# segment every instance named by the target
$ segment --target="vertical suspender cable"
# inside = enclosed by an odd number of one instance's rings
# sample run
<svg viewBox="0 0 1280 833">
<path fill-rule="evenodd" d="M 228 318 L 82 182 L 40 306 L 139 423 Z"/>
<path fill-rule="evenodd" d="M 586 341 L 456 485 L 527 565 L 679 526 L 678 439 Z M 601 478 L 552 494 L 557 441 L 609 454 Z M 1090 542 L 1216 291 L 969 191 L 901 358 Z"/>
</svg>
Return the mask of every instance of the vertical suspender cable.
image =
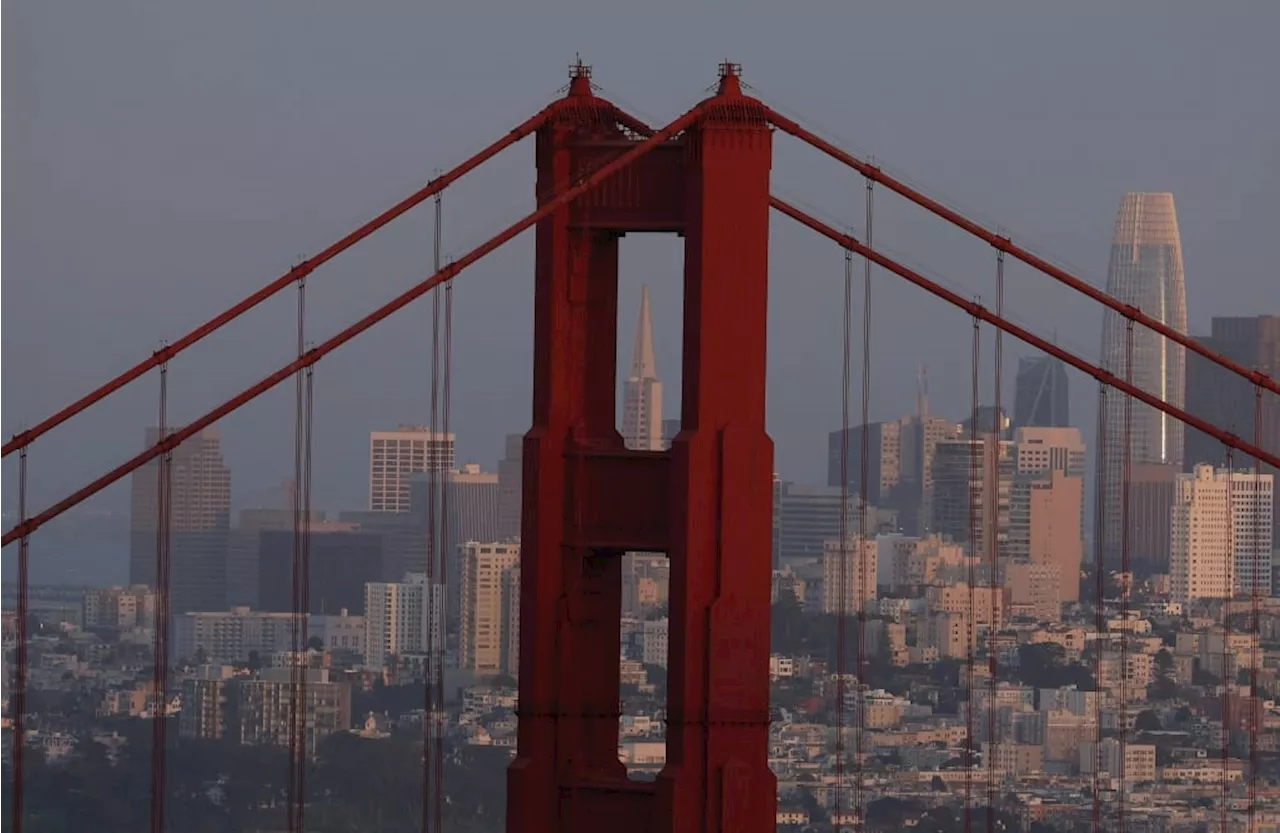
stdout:
<svg viewBox="0 0 1280 833">
<path fill-rule="evenodd" d="M 1253 531 L 1251 610 L 1251 621 L 1249 705 L 1249 775 L 1247 811 L 1249 833 L 1257 833 L 1256 801 L 1257 797 L 1258 737 L 1262 730 L 1261 719 L 1261 704 L 1258 698 L 1258 674 L 1261 658 L 1259 653 L 1260 633 L 1260 597 L 1264 580 L 1270 582 L 1270 570 L 1264 577 L 1261 548 L 1262 524 L 1261 502 L 1263 495 L 1261 489 L 1261 461 L 1255 457 L 1253 465 L 1252 504 L 1248 517 Z M 1253 445 L 1260 446 L 1263 411 L 1263 391 L 1261 386 L 1255 384 L 1255 396 Z"/>
<path fill-rule="evenodd" d="M 295 658 L 299 671 L 298 698 L 300 705 L 298 716 L 298 756 L 299 762 L 297 774 L 297 830 L 301 833 L 306 829 L 305 821 L 307 797 L 306 788 L 306 774 L 309 756 L 307 728 L 310 705 L 308 699 L 308 675 L 310 668 L 309 632 L 310 602 L 311 487 L 312 483 L 312 428 L 314 412 L 314 364 L 305 368 L 303 476 L 300 489 L 303 521 L 301 539 L 299 589 L 300 608 L 303 627 L 302 653 Z"/>
<path fill-rule="evenodd" d="M 987 776 L 988 807 L 986 817 L 987 833 L 994 833 L 997 792 L 997 755 L 998 743 L 995 705 L 997 692 L 999 615 L 998 591 L 999 587 L 999 557 L 998 548 L 999 508 L 1001 485 L 1001 462 L 1002 404 L 1001 399 L 1002 365 L 1002 331 L 995 327 L 994 358 L 993 433 L 994 447 L 990 459 L 992 492 L 988 496 L 988 540 L 986 541 L 988 558 L 988 588 L 990 615 L 988 647 Z M 1005 253 L 998 250 L 996 275 L 997 291 L 997 315 L 1003 317 L 1004 274 Z"/>
<path fill-rule="evenodd" d="M 291 578 L 291 648 L 288 740 L 289 744 L 289 775 L 286 806 L 287 830 L 293 833 L 299 830 L 301 796 L 297 793 L 300 763 L 299 714 L 304 705 L 300 703 L 300 656 L 305 644 L 302 598 L 302 532 L 309 519 L 303 517 L 304 437 L 304 422 L 305 396 L 304 373 L 301 369 L 296 373 L 295 406 L 295 460 L 292 501 L 293 516 Z M 297 281 L 297 353 L 300 359 L 305 351 L 305 277 Z"/>
<path fill-rule="evenodd" d="M 434 812 L 437 831 L 444 831 L 443 818 L 444 726 L 443 717 L 445 713 L 444 670 L 445 651 L 442 643 L 435 652 L 434 672 L 435 712 L 431 719 L 436 731 Z M 451 353 L 453 302 L 453 281 L 446 281 L 444 288 L 445 293 L 443 377 L 442 384 L 442 431 L 448 442 L 451 404 Z M 439 584 L 442 589 L 440 594 L 441 630 L 443 635 L 443 613 L 446 608 L 444 588 L 448 580 L 448 563 L 452 541 L 449 508 L 449 496 L 452 484 L 446 480 L 441 491 L 441 535 Z"/>
<path fill-rule="evenodd" d="M 836 737 L 834 815 L 841 818 L 844 771 L 844 711 L 845 703 L 846 609 L 849 596 L 849 531 L 848 516 L 849 488 L 848 455 L 849 451 L 852 329 L 852 296 L 853 254 L 851 250 L 844 249 L 844 286 L 841 412 L 842 416 L 840 473 L 841 489 L 840 515 L 839 590 L 837 611 L 836 680 Z M 865 424 L 860 430 L 867 431 Z"/>
<path fill-rule="evenodd" d="M 966 674 L 966 738 L 964 788 L 964 833 L 972 833 L 972 796 L 975 734 L 974 730 L 976 638 L 976 601 L 975 597 L 977 548 L 980 538 L 980 522 L 978 512 L 978 501 L 982 483 L 982 466 L 985 444 L 979 433 L 980 402 L 979 381 L 980 337 L 980 319 L 974 316 L 972 327 L 972 411 L 969 435 L 969 543 L 967 555 Z"/>
<path fill-rule="evenodd" d="M 1119 593 L 1120 597 L 1120 656 L 1118 672 L 1120 694 L 1119 698 L 1118 735 L 1119 741 L 1117 763 L 1119 782 L 1117 793 L 1117 811 L 1118 833 L 1125 833 L 1126 826 L 1125 809 L 1125 792 L 1127 788 L 1126 762 L 1128 743 L 1128 647 L 1130 627 L 1129 616 L 1129 600 L 1132 583 L 1130 557 L 1130 490 L 1131 478 L 1133 397 L 1126 393 L 1124 401 L 1124 440 L 1121 488 L 1121 561 Z M 1125 380 L 1130 385 L 1133 380 L 1133 366 L 1134 322 L 1129 318 L 1126 323 Z"/>
<path fill-rule="evenodd" d="M 859 833 L 865 829 L 865 796 L 864 744 L 867 683 L 867 599 L 877 577 L 868 574 L 867 561 L 867 529 L 869 477 L 869 404 L 871 381 L 872 262 L 864 257 L 864 287 L 862 333 L 862 352 L 860 462 L 860 477 L 857 555 L 859 575 L 857 614 L 858 628 L 857 721 L 855 727 L 855 821 Z M 865 243 L 870 248 L 873 244 L 873 217 L 874 183 L 870 178 L 865 181 Z"/>
<path fill-rule="evenodd" d="M 307 695 L 307 675 L 311 669 L 311 434 L 311 425 L 315 415 L 315 365 L 307 366 L 302 417 L 302 542 L 298 578 L 298 607 L 302 624 L 302 653 L 295 657 L 298 670 L 298 747 L 297 825 L 298 833 L 303 833 L 307 828 L 307 762 L 310 758 L 307 742 L 307 715 L 311 708 Z"/>
<path fill-rule="evenodd" d="M 152 739 L 150 815 L 151 833 L 163 833 L 165 822 L 167 724 L 168 638 L 171 584 L 170 565 L 170 507 L 172 452 L 167 450 L 160 457 L 157 468 L 156 588 L 157 598 L 154 644 L 154 657 L 152 701 Z M 166 359 L 159 368 L 158 442 L 167 438 L 167 390 L 168 370 Z"/>
<path fill-rule="evenodd" d="M 11 701 L 11 717 L 13 729 L 11 748 L 13 772 L 13 785 L 10 800 L 10 829 L 16 833 L 21 833 L 23 824 L 25 721 L 25 706 L 28 665 L 29 567 L 29 539 L 25 534 L 20 540 L 18 566 L 16 610 L 16 661 L 15 678 Z M 26 521 L 27 445 L 20 449 L 18 499 L 18 518 L 20 524 Z"/>
<path fill-rule="evenodd" d="M 1098 408 L 1094 545 L 1095 602 L 1094 609 L 1095 628 L 1094 649 L 1094 709 L 1095 729 L 1093 757 L 1092 808 L 1092 833 L 1102 833 L 1102 757 L 1101 753 L 1102 729 L 1102 678 L 1104 666 L 1105 636 L 1106 517 L 1107 471 L 1107 400 L 1109 389 L 1105 383 L 1100 383 Z"/>
<path fill-rule="evenodd" d="M 439 461 L 433 456 L 440 445 L 435 442 L 439 425 L 440 294 L 438 288 L 431 290 L 432 310 L 432 335 L 430 389 L 430 422 L 424 455 L 424 463 L 427 473 L 426 583 L 424 605 L 429 612 L 431 599 L 439 582 L 439 567 L 445 556 L 438 552 L 438 496 L 442 478 Z M 430 833 L 436 815 L 433 808 L 438 799 L 436 749 L 440 742 L 434 706 L 438 694 L 433 689 L 436 654 L 442 647 L 432 641 L 427 647 L 427 661 L 422 670 L 424 690 L 423 737 L 423 774 L 421 822 L 422 833 Z M 438 191 L 434 198 L 433 270 L 439 272 L 441 265 L 442 197 Z"/>
<path fill-rule="evenodd" d="M 1222 707 L 1221 754 L 1222 779 L 1221 808 L 1221 831 L 1228 831 L 1229 813 L 1230 783 L 1229 775 L 1230 762 L 1232 699 L 1236 692 L 1235 679 L 1235 655 L 1230 646 L 1232 632 L 1231 621 L 1233 602 L 1236 596 L 1237 583 L 1240 579 L 1237 561 L 1236 514 L 1234 503 L 1234 451 L 1229 445 L 1226 449 L 1226 487 L 1227 551 L 1225 600 L 1223 610 L 1223 619 L 1221 663 Z"/>
</svg>

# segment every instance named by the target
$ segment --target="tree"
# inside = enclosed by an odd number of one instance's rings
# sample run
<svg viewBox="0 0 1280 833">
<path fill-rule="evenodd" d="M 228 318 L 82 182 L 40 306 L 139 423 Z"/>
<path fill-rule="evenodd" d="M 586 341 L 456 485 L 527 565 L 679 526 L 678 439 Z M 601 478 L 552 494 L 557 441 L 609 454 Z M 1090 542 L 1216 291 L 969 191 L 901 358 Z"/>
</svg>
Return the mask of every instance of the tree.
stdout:
<svg viewBox="0 0 1280 833">
<path fill-rule="evenodd" d="M 318 636 L 311 636 L 307 643 L 307 648 L 311 651 L 320 652 L 324 652 L 324 645 L 322 639 Z"/>
<path fill-rule="evenodd" d="M 903 827 L 907 819 L 919 817 L 925 809 L 923 803 L 913 800 L 906 800 L 894 797 L 884 797 L 872 801 L 867 805 L 865 818 L 867 826 L 875 830 L 895 830 Z"/>
<path fill-rule="evenodd" d="M 1148 709 L 1140 712 L 1135 719 L 1134 727 L 1135 731 L 1143 732 L 1160 731 L 1164 728 L 1155 711 Z"/>
<path fill-rule="evenodd" d="M 931 781 L 931 790 L 937 792 L 949 792 L 948 788 L 944 780 L 938 775 L 934 775 Z"/>
<path fill-rule="evenodd" d="M 1068 663 L 1066 656 L 1066 648 L 1056 643 L 1028 643 L 1018 647 L 1018 666 L 1017 675 L 1024 684 L 1036 688 L 1056 688 L 1074 685 L 1083 690 L 1093 689 L 1095 685 L 1092 675 L 1087 667 L 1080 663 Z"/>
<path fill-rule="evenodd" d="M 1173 673 L 1174 661 L 1171 653 L 1166 649 L 1162 649 L 1153 657 L 1157 675 L 1148 688 L 1148 699 L 1153 700 L 1170 700 L 1176 696 L 1176 683 Z"/>
</svg>

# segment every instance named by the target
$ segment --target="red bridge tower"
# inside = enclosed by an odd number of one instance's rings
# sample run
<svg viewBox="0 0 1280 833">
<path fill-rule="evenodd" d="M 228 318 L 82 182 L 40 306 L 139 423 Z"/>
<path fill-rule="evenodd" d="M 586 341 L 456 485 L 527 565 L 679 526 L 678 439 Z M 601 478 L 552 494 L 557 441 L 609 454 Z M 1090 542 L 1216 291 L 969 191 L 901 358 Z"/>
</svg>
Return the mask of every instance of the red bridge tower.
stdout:
<svg viewBox="0 0 1280 833">
<path fill-rule="evenodd" d="M 736 65 L 724 64 L 717 96 L 704 103 L 700 121 L 536 225 L 533 419 L 524 443 L 518 754 L 508 773 L 508 830 L 515 833 L 772 831 L 775 827 L 775 778 L 768 766 L 772 443 L 765 430 L 767 274 L 771 133 L 762 103 L 742 94 Z M 685 242 L 682 429 L 668 452 L 627 451 L 615 424 L 618 240 L 629 231 L 681 234 Z M 671 561 L 667 759 L 655 783 L 630 781 L 618 757 L 621 555 L 627 550 L 665 552 Z M 542 205 L 639 140 L 618 122 L 618 110 L 592 93 L 588 67 L 576 68 L 566 97 L 536 136 L 537 192 Z"/>
</svg>

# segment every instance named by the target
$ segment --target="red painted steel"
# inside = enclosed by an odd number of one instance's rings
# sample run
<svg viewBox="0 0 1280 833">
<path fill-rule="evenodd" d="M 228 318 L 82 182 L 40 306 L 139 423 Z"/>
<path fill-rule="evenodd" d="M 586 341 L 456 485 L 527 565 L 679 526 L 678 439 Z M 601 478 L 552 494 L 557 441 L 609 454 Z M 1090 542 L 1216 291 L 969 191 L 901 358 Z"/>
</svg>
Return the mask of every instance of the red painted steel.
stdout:
<svg viewBox="0 0 1280 833">
<path fill-rule="evenodd" d="M 1245 366 L 1208 348 L 1188 335 L 1179 332 L 1135 307 L 1124 303 L 1080 278 L 1054 265 L 1010 241 L 1008 237 L 993 232 L 882 171 L 876 166 L 860 159 L 832 144 L 790 119 L 766 107 L 770 123 L 857 171 L 865 177 L 882 184 L 912 202 L 1039 271 L 1103 304 L 1128 319 L 1139 323 L 1228 370 L 1270 391 L 1280 394 L 1280 383 L 1260 371 Z"/>
<path fill-rule="evenodd" d="M 593 195 L 589 205 L 567 206 L 539 223 L 536 256 L 533 420 L 524 447 L 519 743 L 508 777 L 508 830 L 514 833 L 553 831 L 763 831 L 775 828 L 776 782 L 767 765 L 770 537 L 773 448 L 764 430 L 768 207 L 771 136 L 759 103 L 742 95 L 735 74 L 727 68 L 718 94 L 700 105 L 704 117 L 680 139 L 683 150 L 652 171 L 676 180 L 645 183 L 623 176 Z M 682 429 L 669 452 L 627 452 L 616 429 L 617 240 L 625 231 L 657 229 L 683 231 L 685 242 L 685 318 Z M 640 538 L 672 559 L 667 762 L 655 783 L 630 782 L 618 757 L 620 594 L 619 557 L 626 546 Z M 603 141 L 616 129 L 598 116 L 599 101 L 583 83 L 570 91 L 568 104 L 537 133 L 538 191 L 556 194 Z M 673 217 L 669 196 L 683 194 L 681 217 Z M 592 221 L 599 212 L 613 218 L 606 228 Z"/>
<path fill-rule="evenodd" d="M 34 440 L 172 358 L 308 275 L 316 269 L 436 194 L 508 147 L 534 132 L 547 119 L 549 107 L 544 109 L 453 169 L 431 180 L 425 186 L 262 288 L 118 376 L 29 429 L 21 432 L 4 444 L 0 458 L 31 444 Z"/>
<path fill-rule="evenodd" d="M 0 546 L 29 535 L 54 518 L 128 475 L 165 451 L 175 448 L 190 437 L 280 384 L 301 369 L 311 366 L 326 355 L 427 293 L 436 286 L 449 280 L 558 209 L 592 188 L 666 140 L 695 123 L 701 115 L 701 108 L 695 108 L 619 157 L 609 163 L 475 249 L 309 351 L 302 357 L 281 368 L 169 436 L 103 475 L 35 516 L 8 529 L 0 540 Z"/>
<path fill-rule="evenodd" d="M 1158 398 L 1047 340 L 992 312 L 980 304 L 969 300 L 861 243 L 854 238 L 837 230 L 777 197 L 771 197 L 772 207 L 836 243 L 853 251 L 938 297 L 980 319 L 988 322 L 1027 344 L 1056 357 L 1110 387 L 1118 390 L 1222 442 L 1227 446 L 1251 455 L 1272 466 L 1280 467 L 1280 455 L 1267 451 Z"/>
</svg>

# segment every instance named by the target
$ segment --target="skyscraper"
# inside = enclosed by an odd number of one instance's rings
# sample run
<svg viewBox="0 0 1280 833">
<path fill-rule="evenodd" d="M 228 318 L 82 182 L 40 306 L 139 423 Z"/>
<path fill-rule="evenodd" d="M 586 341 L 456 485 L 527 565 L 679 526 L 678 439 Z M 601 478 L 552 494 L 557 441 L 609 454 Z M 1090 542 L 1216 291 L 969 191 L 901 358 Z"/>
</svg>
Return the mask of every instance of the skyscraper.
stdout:
<svg viewBox="0 0 1280 833">
<path fill-rule="evenodd" d="M 510 434 L 505 437 L 505 451 L 503 459 L 499 461 L 498 468 L 499 495 L 498 502 L 498 529 L 497 540 L 508 540 L 517 539 L 521 536 L 523 456 L 523 436 L 519 434 Z"/>
<path fill-rule="evenodd" d="M 383 668 L 389 656 L 409 654 L 433 654 L 444 650 L 442 609 L 444 589 L 441 585 L 428 583 L 426 574 L 410 573 L 400 582 L 368 582 L 364 587 L 365 642 L 363 648 L 364 666 L 376 671 Z"/>
<path fill-rule="evenodd" d="M 1229 471 L 1198 463 L 1192 473 L 1177 475 L 1171 518 L 1171 575 L 1172 593 L 1175 600 L 1185 602 L 1204 598 L 1219 599 L 1256 591 L 1265 596 L 1270 594 L 1272 543 L 1271 537 L 1274 482 L 1270 474 L 1254 477 L 1252 472 Z"/>
<path fill-rule="evenodd" d="M 1115 225 L 1106 288 L 1120 302 L 1134 306 L 1182 334 L 1187 331 L 1184 271 L 1173 195 L 1168 193 L 1128 193 L 1123 197 Z M 1101 361 L 1104 369 L 1174 406 L 1183 407 L 1185 399 L 1185 348 L 1137 324 L 1130 329 L 1125 318 L 1109 309 L 1104 314 Z M 1125 397 L 1113 390 L 1106 396 L 1102 416 L 1105 433 L 1105 472 L 1099 483 L 1106 491 L 1104 515 L 1104 552 L 1119 553 L 1122 546 L 1121 490 L 1125 458 Z M 1182 423 L 1152 407 L 1133 400 L 1129 433 L 1129 463 L 1133 465 L 1182 464 L 1184 430 Z"/>
<path fill-rule="evenodd" d="M 1061 360 L 1047 356 L 1020 358 L 1015 383 L 1015 395 L 1013 421 L 1014 430 L 1021 427 L 1063 427 L 1069 425 L 1068 390 L 1068 379 L 1065 366 Z"/>
<path fill-rule="evenodd" d="M 412 474 L 429 471 L 448 471 L 454 468 L 454 435 L 437 432 L 428 427 L 412 426 L 401 426 L 396 431 L 370 432 L 370 511 L 405 513 L 411 510 L 410 481 Z"/>
<path fill-rule="evenodd" d="M 1193 414 L 1225 428 L 1250 441 L 1256 439 L 1261 448 L 1280 449 L 1280 396 L 1263 393 L 1260 420 L 1255 427 L 1255 388 L 1248 381 L 1210 362 L 1197 354 L 1190 353 L 1187 362 L 1186 408 Z M 1210 335 L 1196 338 L 1206 347 L 1274 378 L 1280 377 L 1280 314 L 1254 317 L 1216 317 L 1212 319 Z M 1219 467 L 1227 465 L 1226 447 L 1219 441 L 1195 429 L 1186 429 L 1184 463 L 1188 469 L 1199 463 L 1211 463 Z M 1240 453 L 1233 455 L 1232 464 L 1237 471 L 1252 470 L 1254 462 L 1251 457 Z M 1273 536 L 1280 541 L 1280 502 L 1273 509 Z M 1280 476 L 1280 471 L 1263 463 L 1259 472 Z"/>
<path fill-rule="evenodd" d="M 640 311 L 630 369 L 624 391 L 622 435 L 627 449 L 660 451 L 665 448 L 662 421 L 662 385 L 657 375 L 648 287 L 642 287 Z"/>
<path fill-rule="evenodd" d="M 518 656 L 518 651 L 511 650 L 512 639 L 518 644 L 518 602 L 512 599 L 513 592 L 518 596 L 518 584 L 508 576 L 520 563 L 520 545 L 516 543 L 468 542 L 462 546 L 460 633 L 460 667 L 484 675 L 512 673 L 516 670 L 510 665 L 512 656 Z"/>
<path fill-rule="evenodd" d="M 171 461 L 169 511 L 171 580 L 170 587 L 171 609 L 175 613 L 197 610 L 220 610 L 226 607 L 226 568 L 228 537 L 230 525 L 230 474 L 220 451 L 220 433 L 217 428 L 207 428 L 174 448 Z M 130 584 L 155 585 L 155 576 L 159 463 L 158 458 L 139 468 L 132 476 Z M 146 428 L 145 442 L 148 447 L 159 440 L 158 428 Z"/>
<path fill-rule="evenodd" d="M 842 473 L 850 493 L 859 494 L 864 488 L 861 482 L 863 432 L 867 433 L 867 471 L 866 498 L 869 503 L 878 507 L 885 506 L 901 480 L 901 443 L 902 423 L 898 421 L 885 421 L 829 433 L 828 445 L 828 486 L 841 488 Z M 847 461 L 842 472 L 841 460 L 843 447 Z"/>
</svg>

